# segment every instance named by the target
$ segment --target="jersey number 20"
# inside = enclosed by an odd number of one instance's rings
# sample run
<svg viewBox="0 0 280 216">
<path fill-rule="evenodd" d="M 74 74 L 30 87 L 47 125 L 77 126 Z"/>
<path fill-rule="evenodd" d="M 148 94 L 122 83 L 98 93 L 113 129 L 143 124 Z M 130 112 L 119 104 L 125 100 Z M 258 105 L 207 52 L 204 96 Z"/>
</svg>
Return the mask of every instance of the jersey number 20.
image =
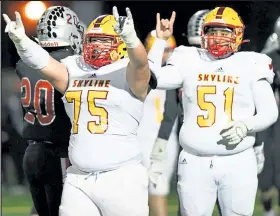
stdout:
<svg viewBox="0 0 280 216">
<path fill-rule="evenodd" d="M 36 82 L 34 89 L 30 89 L 32 88 L 30 81 L 27 77 L 23 77 L 21 81 L 21 88 L 22 94 L 21 101 L 22 105 L 26 111 L 24 118 L 28 123 L 34 124 L 36 117 L 41 126 L 45 126 L 50 124 L 54 121 L 55 117 L 54 104 L 54 89 L 53 87 L 48 81 L 44 80 L 40 80 Z M 33 97 L 34 99 L 35 100 L 31 101 L 31 95 L 33 91 L 34 95 Z M 44 96 L 43 97 L 42 92 L 44 92 Z"/>
<path fill-rule="evenodd" d="M 216 93 L 216 86 L 198 86 L 197 89 L 197 102 L 200 109 L 208 112 L 208 116 L 206 117 L 202 115 L 197 116 L 197 123 L 199 127 L 208 127 L 212 126 L 215 122 L 217 113 L 216 112 L 216 107 L 214 103 L 209 101 L 206 101 L 205 98 L 206 95 L 215 95 Z M 234 89 L 232 88 L 227 88 L 223 93 L 225 99 L 224 100 L 224 110 L 228 117 L 229 121 L 233 120 L 232 119 L 232 105 L 233 101 Z"/>
</svg>

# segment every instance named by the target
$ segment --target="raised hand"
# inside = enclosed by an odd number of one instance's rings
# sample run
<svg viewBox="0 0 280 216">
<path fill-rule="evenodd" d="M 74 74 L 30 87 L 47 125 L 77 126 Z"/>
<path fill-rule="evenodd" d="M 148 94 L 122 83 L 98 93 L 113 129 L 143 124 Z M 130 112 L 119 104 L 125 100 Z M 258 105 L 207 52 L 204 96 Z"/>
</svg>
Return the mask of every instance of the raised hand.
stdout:
<svg viewBox="0 0 280 216">
<path fill-rule="evenodd" d="M 160 19 L 160 13 L 157 13 L 156 16 L 156 31 L 157 37 L 161 39 L 168 40 L 168 39 L 173 33 L 173 25 L 175 21 L 176 16 L 176 12 L 174 11 L 173 11 L 171 16 L 169 20 L 167 19 Z"/>
<path fill-rule="evenodd" d="M 5 32 L 8 33 L 8 34 L 10 38 L 14 43 L 18 43 L 26 36 L 24 26 L 22 22 L 20 14 L 16 11 L 15 13 L 16 17 L 16 21 L 11 21 L 11 19 L 5 14 L 3 14 L 3 17 L 7 25 L 6 24 Z"/>
<path fill-rule="evenodd" d="M 138 37 L 137 37 L 134 25 L 132 14 L 129 8 L 126 8 L 126 12 L 127 16 L 119 16 L 119 14 L 116 6 L 114 6 L 113 9 L 113 15 L 116 21 L 116 25 L 114 27 L 115 32 L 120 35 L 120 36 L 124 41 L 126 44 L 128 48 L 134 48 L 138 45 L 139 41 Z"/>
<path fill-rule="evenodd" d="M 134 24 L 132 14 L 129 8 L 126 8 L 126 10 L 127 16 L 119 16 L 119 14 L 116 6 L 114 6 L 113 9 L 113 15 L 116 21 L 116 24 L 114 28 L 117 34 L 123 35 L 121 34 L 126 34 L 132 31 L 136 31 L 134 29 Z"/>
</svg>

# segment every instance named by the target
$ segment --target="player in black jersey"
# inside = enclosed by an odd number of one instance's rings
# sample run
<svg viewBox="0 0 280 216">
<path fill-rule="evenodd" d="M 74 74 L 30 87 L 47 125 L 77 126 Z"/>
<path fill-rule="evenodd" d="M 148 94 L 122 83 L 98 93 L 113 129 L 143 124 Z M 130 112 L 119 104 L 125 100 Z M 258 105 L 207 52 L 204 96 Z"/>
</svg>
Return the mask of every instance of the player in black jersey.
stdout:
<svg viewBox="0 0 280 216">
<path fill-rule="evenodd" d="M 259 185 L 261 192 L 261 199 L 263 207 L 264 212 L 263 213 L 264 216 L 274 216 L 276 215 L 273 209 L 272 200 L 272 194 L 273 194 L 271 189 L 275 186 L 278 192 L 278 208 L 280 208 L 280 132 L 280 116 L 276 122 L 276 123 L 266 130 L 259 133 L 257 137 L 256 144 L 260 144 L 264 141 L 264 152 L 265 160 L 263 170 L 259 175 Z M 280 110 L 280 104 L 279 100 L 280 94 L 280 16 L 276 21 L 274 28 L 274 33 L 267 39 L 267 43 L 262 52 L 269 56 L 272 60 L 273 67 L 275 74 L 274 81 L 272 85 L 275 95 L 279 110 Z M 280 212 L 279 210 L 277 216 L 280 216 Z"/>
<path fill-rule="evenodd" d="M 24 157 L 23 164 L 24 171 L 30 186 L 30 190 L 35 207 L 40 216 L 59 216 L 59 208 L 63 186 L 63 178 L 61 158 L 67 158 L 71 123 L 65 111 L 63 102 L 61 99 L 63 95 L 56 91 L 52 85 L 39 74 L 20 60 L 17 64 L 16 71 L 21 80 L 21 101 L 24 113 L 24 122 L 23 137 L 28 144 Z M 40 45 L 49 51 L 51 56 L 56 59 L 60 60 L 72 55 L 81 51 L 82 38 L 84 30 L 76 14 L 68 8 L 63 6 L 54 6 L 47 9 L 39 20 L 37 26 L 37 39 Z"/>
</svg>

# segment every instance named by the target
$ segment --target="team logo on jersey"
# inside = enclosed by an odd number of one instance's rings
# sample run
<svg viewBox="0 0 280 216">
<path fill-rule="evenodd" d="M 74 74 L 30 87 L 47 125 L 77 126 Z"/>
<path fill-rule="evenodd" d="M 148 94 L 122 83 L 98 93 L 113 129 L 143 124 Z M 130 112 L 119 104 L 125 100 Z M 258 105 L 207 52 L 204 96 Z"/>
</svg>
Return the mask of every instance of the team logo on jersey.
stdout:
<svg viewBox="0 0 280 216">
<path fill-rule="evenodd" d="M 221 67 L 220 67 L 214 72 L 224 72 L 223 68 Z"/>
<path fill-rule="evenodd" d="M 96 78 L 97 77 L 95 73 L 93 74 L 92 74 L 87 78 Z"/>
<path fill-rule="evenodd" d="M 179 162 L 181 163 L 179 164 L 187 164 L 187 162 L 185 158 Z"/>
</svg>

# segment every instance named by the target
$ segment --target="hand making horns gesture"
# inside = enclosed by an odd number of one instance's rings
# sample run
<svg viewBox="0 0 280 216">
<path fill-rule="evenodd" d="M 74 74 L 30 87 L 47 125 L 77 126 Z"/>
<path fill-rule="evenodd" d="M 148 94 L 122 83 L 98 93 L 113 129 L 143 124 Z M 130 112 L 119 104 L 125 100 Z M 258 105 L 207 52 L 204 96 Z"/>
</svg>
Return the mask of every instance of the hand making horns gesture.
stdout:
<svg viewBox="0 0 280 216">
<path fill-rule="evenodd" d="M 173 25 L 176 17 L 176 13 L 177 12 L 173 11 L 171 16 L 169 20 L 167 19 L 160 19 L 160 13 L 157 13 L 156 16 L 156 31 L 157 37 L 165 40 L 169 40 L 168 39 L 173 33 Z"/>
<path fill-rule="evenodd" d="M 10 38 L 14 43 L 18 43 L 26 36 L 24 26 L 22 22 L 20 14 L 17 12 L 15 12 L 16 17 L 16 21 L 11 21 L 11 19 L 5 14 L 3 14 L 3 17 L 7 25 L 6 24 L 5 32 L 8 33 L 8 34 Z"/>
</svg>

